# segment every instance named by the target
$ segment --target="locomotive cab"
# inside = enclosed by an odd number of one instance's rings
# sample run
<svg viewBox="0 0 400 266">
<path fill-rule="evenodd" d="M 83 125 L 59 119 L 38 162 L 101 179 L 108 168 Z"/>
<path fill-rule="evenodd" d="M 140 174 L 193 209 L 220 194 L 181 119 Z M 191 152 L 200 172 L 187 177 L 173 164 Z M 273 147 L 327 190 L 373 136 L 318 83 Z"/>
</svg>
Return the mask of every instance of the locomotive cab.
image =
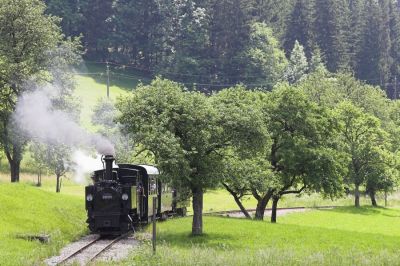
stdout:
<svg viewBox="0 0 400 266">
<path fill-rule="evenodd" d="M 92 176 L 93 184 L 86 187 L 85 190 L 86 208 L 88 216 L 87 222 L 92 233 L 98 233 L 104 235 L 118 235 L 131 229 L 141 224 L 146 224 L 150 221 L 153 214 L 152 209 L 152 199 L 156 197 L 156 215 L 161 218 L 165 218 L 176 213 L 185 213 L 186 208 L 185 204 L 177 202 L 176 191 L 160 181 L 158 168 L 147 165 L 119 164 L 113 167 L 114 157 L 109 155 L 103 157 L 104 169 L 95 171 Z"/>
</svg>

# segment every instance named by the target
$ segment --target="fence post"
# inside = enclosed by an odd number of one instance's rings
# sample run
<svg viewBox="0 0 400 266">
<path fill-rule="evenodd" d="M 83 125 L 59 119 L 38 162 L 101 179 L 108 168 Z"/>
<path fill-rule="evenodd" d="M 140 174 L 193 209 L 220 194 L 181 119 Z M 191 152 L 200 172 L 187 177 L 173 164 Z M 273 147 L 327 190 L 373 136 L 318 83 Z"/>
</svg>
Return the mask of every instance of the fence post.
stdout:
<svg viewBox="0 0 400 266">
<path fill-rule="evenodd" d="M 153 197 L 153 219 L 152 236 L 153 253 L 154 255 L 156 252 L 156 203 L 157 197 Z"/>
</svg>

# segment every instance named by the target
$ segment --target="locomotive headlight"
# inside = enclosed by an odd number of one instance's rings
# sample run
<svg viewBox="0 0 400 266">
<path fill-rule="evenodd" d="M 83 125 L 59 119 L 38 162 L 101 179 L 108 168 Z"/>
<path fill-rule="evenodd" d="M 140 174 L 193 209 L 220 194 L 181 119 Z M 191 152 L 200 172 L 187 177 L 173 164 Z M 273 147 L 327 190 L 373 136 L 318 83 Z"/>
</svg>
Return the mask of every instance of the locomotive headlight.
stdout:
<svg viewBox="0 0 400 266">
<path fill-rule="evenodd" d="M 122 200 L 124 200 L 124 201 L 128 200 L 129 197 L 128 196 L 125 192 L 122 196 Z"/>
<path fill-rule="evenodd" d="M 86 198 L 87 202 L 88 200 L 89 202 L 93 200 L 93 195 L 92 194 L 88 194 Z"/>
</svg>

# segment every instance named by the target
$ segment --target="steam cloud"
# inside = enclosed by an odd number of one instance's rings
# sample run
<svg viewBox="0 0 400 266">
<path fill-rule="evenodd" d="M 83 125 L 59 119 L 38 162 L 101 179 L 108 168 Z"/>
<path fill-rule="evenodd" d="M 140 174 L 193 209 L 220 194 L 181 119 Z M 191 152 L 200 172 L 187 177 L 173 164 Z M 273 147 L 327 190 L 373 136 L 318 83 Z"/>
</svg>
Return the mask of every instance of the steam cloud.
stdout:
<svg viewBox="0 0 400 266">
<path fill-rule="evenodd" d="M 75 182 L 82 183 L 86 180 L 85 177 L 86 176 L 90 173 L 97 169 L 102 169 L 103 167 L 102 163 L 101 162 L 101 157 L 100 155 L 96 155 L 96 157 L 93 157 L 80 150 L 78 150 L 73 152 L 72 156 L 72 160 L 74 163 L 74 176 Z"/>
<path fill-rule="evenodd" d="M 24 131 L 31 138 L 47 144 L 61 144 L 76 148 L 90 148 L 94 147 L 99 154 L 114 155 L 115 153 L 113 144 L 106 138 L 98 134 L 90 133 L 78 125 L 71 117 L 68 113 L 54 108 L 50 97 L 57 95 L 58 91 L 56 88 L 43 88 L 45 89 L 36 90 L 32 92 L 28 92 L 21 96 L 17 104 L 14 118 L 20 129 Z"/>
</svg>

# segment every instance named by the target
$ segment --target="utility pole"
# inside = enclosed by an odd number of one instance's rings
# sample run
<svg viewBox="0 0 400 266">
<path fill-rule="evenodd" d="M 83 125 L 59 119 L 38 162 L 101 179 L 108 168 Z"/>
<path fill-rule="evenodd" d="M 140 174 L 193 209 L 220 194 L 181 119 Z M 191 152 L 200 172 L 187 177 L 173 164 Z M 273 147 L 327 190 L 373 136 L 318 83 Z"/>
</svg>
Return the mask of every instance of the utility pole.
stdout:
<svg viewBox="0 0 400 266">
<path fill-rule="evenodd" d="M 107 70 L 106 68 L 107 78 L 107 98 L 109 98 L 109 88 L 110 84 L 109 77 L 109 65 L 107 60 L 106 65 Z"/>
<path fill-rule="evenodd" d="M 394 81 L 394 99 L 397 100 L 397 95 L 398 97 L 397 92 L 397 77 L 395 74 Z"/>
</svg>

